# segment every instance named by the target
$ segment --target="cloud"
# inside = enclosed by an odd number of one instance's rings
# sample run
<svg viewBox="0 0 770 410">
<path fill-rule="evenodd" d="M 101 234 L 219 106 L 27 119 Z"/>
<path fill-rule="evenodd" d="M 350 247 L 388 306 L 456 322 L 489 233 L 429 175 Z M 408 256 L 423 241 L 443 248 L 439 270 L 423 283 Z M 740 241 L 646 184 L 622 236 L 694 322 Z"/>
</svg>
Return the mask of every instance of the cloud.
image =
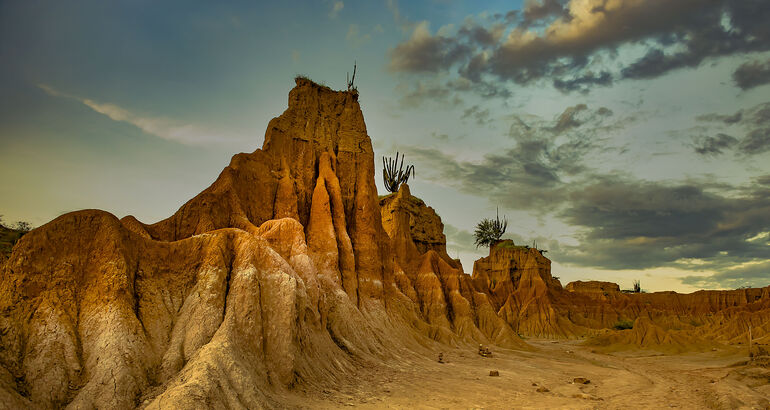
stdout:
<svg viewBox="0 0 770 410">
<path fill-rule="evenodd" d="M 759 154 L 770 151 L 770 126 L 762 128 L 757 128 L 750 131 L 739 144 L 739 148 L 742 153 L 749 155 Z"/>
<path fill-rule="evenodd" d="M 462 101 L 454 90 L 444 84 L 429 80 L 423 81 L 419 80 L 411 84 L 401 84 L 397 86 L 397 90 L 401 95 L 400 102 L 401 108 L 409 109 L 421 106 L 427 103 L 431 103 L 448 106 L 456 106 L 461 105 Z"/>
<path fill-rule="evenodd" d="M 491 121 L 490 117 L 490 113 L 489 109 L 481 109 L 478 105 L 474 105 L 464 110 L 461 119 L 473 119 L 477 125 L 485 125 Z"/>
<path fill-rule="evenodd" d="M 509 90 L 494 83 L 482 82 L 472 82 L 462 78 L 444 81 L 436 79 L 420 79 L 409 82 L 402 82 L 396 87 L 396 91 L 400 96 L 401 109 L 410 109 L 428 104 L 434 104 L 447 107 L 456 107 L 463 103 L 462 94 L 471 92 L 487 100 L 497 98 L 503 100 L 503 104 L 513 95 Z"/>
<path fill-rule="evenodd" d="M 428 169 L 426 177 L 433 182 L 454 187 L 464 192 L 489 198 L 493 202 L 510 209 L 532 209 L 553 210 L 567 199 L 569 180 L 578 177 L 590 168 L 583 162 L 586 154 L 604 149 L 603 135 L 615 125 L 609 120 L 614 114 L 607 108 L 592 109 L 581 104 L 566 109 L 552 120 L 547 120 L 537 117 L 512 115 L 509 135 L 516 144 L 512 147 L 488 154 L 479 163 L 460 160 L 435 149 L 419 147 L 409 147 L 405 149 L 421 165 L 419 169 Z M 480 110 L 471 108 L 467 113 L 471 117 Z"/>
<path fill-rule="evenodd" d="M 586 92 L 596 86 L 608 86 L 619 80 L 656 78 L 676 69 L 698 66 L 709 58 L 770 50 L 770 31 L 766 23 L 770 16 L 770 3 L 762 0 L 731 1 L 725 0 L 646 0 L 567 0 L 526 1 L 523 11 L 490 18 L 478 23 L 472 21 L 465 24 L 455 34 L 431 35 L 427 30 L 427 22 L 422 22 L 409 38 L 390 51 L 391 70 L 405 72 L 443 72 L 455 70 L 458 75 L 472 81 L 481 81 L 488 77 L 525 86 L 547 78 L 561 92 Z M 753 67 L 742 70 L 746 78 L 759 79 L 765 67 Z M 646 50 L 642 56 L 634 59 L 633 52 L 624 53 L 625 58 L 618 58 L 619 51 L 625 47 Z"/>
<path fill-rule="evenodd" d="M 760 104 L 748 109 L 740 110 L 732 114 L 725 114 L 713 113 L 697 116 L 696 121 L 710 124 L 710 129 L 733 129 L 745 135 L 740 139 L 719 131 L 715 136 L 708 136 L 698 135 L 693 137 L 693 148 L 697 154 L 708 156 L 717 156 L 731 150 L 737 154 L 747 156 L 758 155 L 770 151 L 770 102 Z"/>
<path fill-rule="evenodd" d="M 558 0 L 526 0 L 523 9 L 523 25 L 527 26 L 541 22 L 551 17 L 560 17 L 564 18 L 568 17 L 565 13 L 564 1 Z"/>
<path fill-rule="evenodd" d="M 714 137 L 709 136 L 700 138 L 698 139 L 694 148 L 696 153 L 702 155 L 707 155 L 715 156 L 722 153 L 726 150 L 735 146 L 739 142 L 736 138 L 723 133 L 719 133 Z"/>
<path fill-rule="evenodd" d="M 78 101 L 92 110 L 109 118 L 114 121 L 123 122 L 133 125 L 145 133 L 167 140 L 188 145 L 196 145 L 217 143 L 229 140 L 196 125 L 180 123 L 167 118 L 144 116 L 136 114 L 115 104 L 98 102 L 88 98 L 83 98 L 61 92 L 45 84 L 37 84 L 38 88 L 52 96 L 65 98 Z"/>
<path fill-rule="evenodd" d="M 585 94 L 585 93 L 589 92 L 592 86 L 607 86 L 611 85 L 613 81 L 612 76 L 608 71 L 602 71 L 598 75 L 590 71 L 589 71 L 584 74 L 570 79 L 563 79 L 557 78 L 553 80 L 553 86 L 555 88 L 563 93 L 578 91 Z"/>
<path fill-rule="evenodd" d="M 663 182 L 651 182 L 616 176 L 596 176 L 594 183 L 581 186 L 569 194 L 569 205 L 558 215 L 568 224 L 582 228 L 579 246 L 563 247 L 560 262 L 610 269 L 641 269 L 664 266 L 674 266 L 687 269 L 724 268 L 733 264 L 766 259 L 769 251 L 768 242 L 747 240 L 759 233 L 770 230 L 770 200 L 767 189 L 747 189 L 741 197 L 711 192 L 706 184 L 690 183 L 671 184 Z M 693 267 L 686 260 L 698 259 L 701 263 Z"/>
<path fill-rule="evenodd" d="M 602 154 L 611 153 L 606 139 L 633 120 L 615 114 L 607 108 L 578 104 L 567 108 L 551 119 L 519 114 L 510 116 L 512 146 L 488 153 L 477 161 L 467 161 L 433 148 L 407 147 L 406 152 L 423 172 L 421 177 L 433 183 L 451 187 L 465 193 L 485 198 L 502 209 L 528 211 L 543 218 L 553 218 L 571 229 L 570 238 L 567 242 L 541 238 L 537 241 L 547 246 L 553 259 L 563 264 L 604 269 L 645 269 L 665 267 L 696 272 L 715 272 L 709 287 L 734 287 L 740 275 L 733 268 L 767 260 L 770 248 L 770 222 L 770 175 L 758 176 L 752 184 L 740 185 L 718 184 L 703 180 L 691 180 L 680 182 L 648 181 L 620 173 L 606 174 L 595 168 Z M 757 123 L 765 115 L 762 106 L 736 113 L 701 116 L 702 120 L 724 124 Z M 469 233 L 450 230 L 447 235 L 453 242 L 453 249 L 468 250 Z M 714 142 L 709 149 L 737 149 L 742 140 L 731 141 L 728 137 L 722 137 L 723 143 Z"/>
<path fill-rule="evenodd" d="M 470 40 L 470 42 L 487 46 L 491 46 L 499 42 L 505 31 L 505 25 L 498 23 L 488 28 L 472 24 L 465 24 L 459 29 L 458 34 L 459 36 L 463 36 Z"/>
<path fill-rule="evenodd" d="M 329 13 L 329 18 L 334 19 L 338 16 L 339 12 L 344 8 L 344 2 L 342 1 L 334 1 L 332 5 L 332 7 Z"/>
<path fill-rule="evenodd" d="M 478 254 L 483 253 L 474 245 L 475 241 L 472 233 L 466 230 L 460 229 L 450 224 L 444 223 L 444 233 L 446 237 L 448 250 L 451 250 L 457 252 L 465 252 L 473 254 Z"/>
<path fill-rule="evenodd" d="M 409 39 L 390 50 L 390 58 L 389 70 L 394 71 L 423 72 L 436 72 L 445 70 L 468 55 L 470 51 L 469 47 L 461 44 L 455 39 L 438 35 L 431 35 L 428 21 L 422 21 L 416 25 Z"/>
<path fill-rule="evenodd" d="M 741 65 L 734 71 L 732 76 L 733 80 L 738 87 L 744 90 L 746 90 L 766 84 L 770 82 L 770 59 L 764 62 L 754 61 L 747 62 Z"/>
<path fill-rule="evenodd" d="M 764 287 L 770 285 L 770 261 L 758 261 L 756 262 L 743 264 L 717 272 L 711 275 L 693 275 L 682 278 L 682 283 L 703 288 L 729 288 L 733 289 L 745 286 L 756 287 Z"/>
</svg>

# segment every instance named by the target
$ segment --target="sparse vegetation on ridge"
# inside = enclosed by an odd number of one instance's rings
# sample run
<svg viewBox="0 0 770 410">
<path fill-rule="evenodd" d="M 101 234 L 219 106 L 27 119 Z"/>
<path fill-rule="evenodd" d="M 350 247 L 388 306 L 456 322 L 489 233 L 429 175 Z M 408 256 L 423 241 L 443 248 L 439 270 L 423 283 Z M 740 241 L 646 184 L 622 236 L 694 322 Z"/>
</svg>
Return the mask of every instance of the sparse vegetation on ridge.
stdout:
<svg viewBox="0 0 770 410">
<path fill-rule="evenodd" d="M 499 217 L 499 210 L 495 220 L 485 218 L 478 223 L 474 232 L 475 243 L 476 247 L 483 246 L 490 247 L 500 240 L 507 228 L 508 219 L 504 217 L 502 221 Z"/>
<path fill-rule="evenodd" d="M 386 189 L 392 193 L 397 192 L 401 184 L 408 182 L 409 176 L 415 176 L 414 165 L 407 165 L 404 171 L 404 156 L 401 156 L 401 161 L 399 164 L 399 152 L 397 152 L 395 159 L 383 156 L 382 158 L 383 166 L 383 181 Z"/>
</svg>

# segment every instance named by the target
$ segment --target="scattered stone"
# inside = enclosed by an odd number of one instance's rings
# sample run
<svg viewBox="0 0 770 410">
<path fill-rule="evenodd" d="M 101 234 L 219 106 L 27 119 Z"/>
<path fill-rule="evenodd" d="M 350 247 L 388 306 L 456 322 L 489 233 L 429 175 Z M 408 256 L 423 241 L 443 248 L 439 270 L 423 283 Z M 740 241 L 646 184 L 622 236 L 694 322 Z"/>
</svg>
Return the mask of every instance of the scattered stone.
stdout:
<svg viewBox="0 0 770 410">
<path fill-rule="evenodd" d="M 489 376 L 498 377 L 499 377 L 499 371 L 495 370 L 492 370 L 489 372 Z"/>
<path fill-rule="evenodd" d="M 574 351 L 570 350 L 567 350 L 566 353 L 569 354 L 574 354 Z"/>
<path fill-rule="evenodd" d="M 441 353 L 439 353 L 438 358 L 438 363 L 443 363 L 441 364 L 445 363 L 443 357 L 443 352 Z"/>
<path fill-rule="evenodd" d="M 533 381 L 532 386 L 538 386 L 538 384 L 534 382 Z"/>
<path fill-rule="evenodd" d="M 576 384 L 589 384 L 590 382 L 590 380 L 586 378 L 582 377 L 578 377 L 573 379 L 573 383 Z"/>
<path fill-rule="evenodd" d="M 536 391 L 540 393 L 545 393 L 550 391 L 549 389 L 543 386 L 540 386 Z"/>
<path fill-rule="evenodd" d="M 485 347 L 481 344 L 479 345 L 478 354 L 481 355 L 483 357 L 491 357 L 492 353 L 490 349 L 486 347 Z"/>
</svg>

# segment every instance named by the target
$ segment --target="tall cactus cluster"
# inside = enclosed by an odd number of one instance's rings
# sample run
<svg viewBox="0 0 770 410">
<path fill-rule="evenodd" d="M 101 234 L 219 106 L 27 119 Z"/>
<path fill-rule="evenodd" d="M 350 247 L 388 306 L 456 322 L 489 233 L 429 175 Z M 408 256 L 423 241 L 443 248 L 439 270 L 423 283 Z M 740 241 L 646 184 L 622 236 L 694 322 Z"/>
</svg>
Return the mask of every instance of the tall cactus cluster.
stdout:
<svg viewBox="0 0 770 410">
<path fill-rule="evenodd" d="M 383 179 L 385 187 L 389 192 L 397 192 L 401 184 L 406 183 L 410 176 L 415 176 L 414 165 L 407 165 L 404 171 L 404 156 L 401 156 L 401 161 L 399 164 L 399 153 L 397 152 L 395 159 L 394 158 L 382 156 L 383 166 Z"/>
</svg>

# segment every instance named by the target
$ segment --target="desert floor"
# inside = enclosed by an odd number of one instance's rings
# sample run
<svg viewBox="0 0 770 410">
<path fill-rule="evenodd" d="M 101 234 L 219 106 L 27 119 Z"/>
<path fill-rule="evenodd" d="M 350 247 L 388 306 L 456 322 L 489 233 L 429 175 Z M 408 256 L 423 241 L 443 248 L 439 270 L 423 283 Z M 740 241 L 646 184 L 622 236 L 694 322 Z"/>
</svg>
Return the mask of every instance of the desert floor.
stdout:
<svg viewBox="0 0 770 410">
<path fill-rule="evenodd" d="M 539 350 L 535 352 L 501 351 L 495 349 L 491 358 L 480 357 L 473 348 L 444 350 L 444 365 L 437 362 L 438 350 L 433 359 L 423 356 L 411 356 L 379 365 L 362 367 L 354 377 L 337 387 L 291 397 L 286 404 L 300 408 L 337 408 L 350 406 L 368 409 L 378 408 L 471 409 L 552 408 L 588 409 L 673 408 L 700 409 L 770 408 L 770 369 L 739 365 L 746 362 L 746 351 L 737 347 L 729 352 L 713 352 L 678 355 L 657 355 L 645 352 L 606 354 L 596 353 L 574 341 L 527 340 Z M 573 383 L 573 379 L 580 377 L 590 379 L 588 384 Z M 490 370 L 498 370 L 499 377 L 489 376 Z"/>
</svg>

